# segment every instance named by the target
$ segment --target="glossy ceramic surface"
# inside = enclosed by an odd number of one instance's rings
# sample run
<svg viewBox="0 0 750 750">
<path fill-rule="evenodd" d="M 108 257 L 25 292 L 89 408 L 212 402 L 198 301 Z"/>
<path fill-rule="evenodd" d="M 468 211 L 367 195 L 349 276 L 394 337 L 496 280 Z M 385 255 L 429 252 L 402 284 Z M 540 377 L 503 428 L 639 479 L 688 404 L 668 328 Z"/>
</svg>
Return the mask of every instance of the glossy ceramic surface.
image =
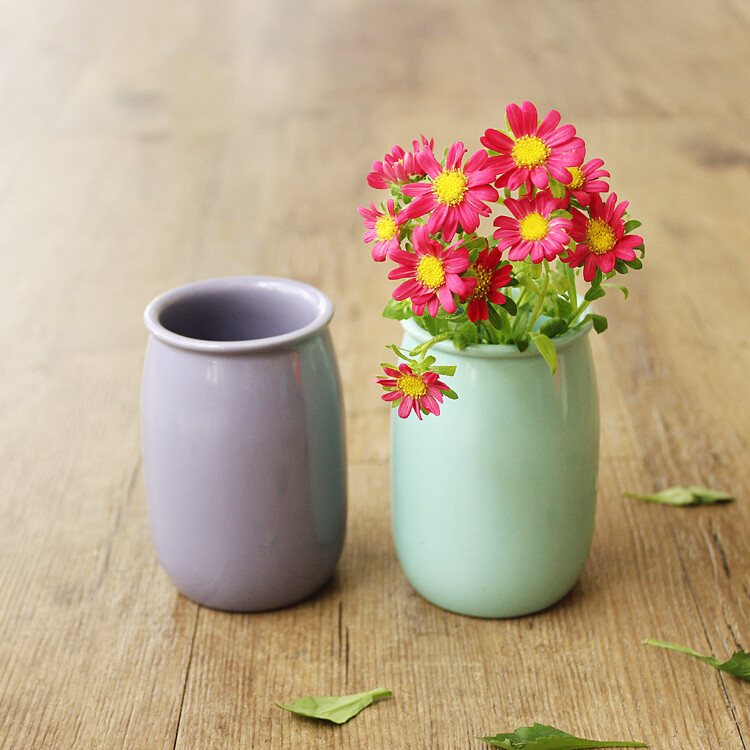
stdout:
<svg viewBox="0 0 750 750">
<path fill-rule="evenodd" d="M 341 388 L 328 325 L 334 310 L 328 297 L 313 287 L 289 279 L 251 276 L 214 279 L 179 287 L 153 300 L 144 314 L 150 334 L 144 367 L 141 402 L 143 457 L 152 539 L 160 562 L 178 589 L 191 599 L 214 608 L 236 611 L 266 610 L 293 604 L 314 592 L 328 580 L 342 552 L 346 519 L 346 465 Z"/>
<path fill-rule="evenodd" d="M 433 603 L 455 612 L 482 617 L 512 617 L 544 609 L 562 598 L 576 582 L 588 556 L 594 527 L 599 449 L 599 419 L 596 377 L 586 330 L 556 339 L 558 366 L 555 376 L 534 347 L 520 354 L 515 347 L 483 345 L 457 352 L 447 341 L 430 349 L 439 364 L 457 364 L 456 376 L 445 379 L 459 395 L 458 401 L 445 401 L 440 416 L 398 418 L 394 409 L 392 420 L 392 521 L 396 548 L 403 570 L 416 590 Z M 427 336 L 413 321 L 405 321 L 403 347 L 409 350 Z"/>
</svg>

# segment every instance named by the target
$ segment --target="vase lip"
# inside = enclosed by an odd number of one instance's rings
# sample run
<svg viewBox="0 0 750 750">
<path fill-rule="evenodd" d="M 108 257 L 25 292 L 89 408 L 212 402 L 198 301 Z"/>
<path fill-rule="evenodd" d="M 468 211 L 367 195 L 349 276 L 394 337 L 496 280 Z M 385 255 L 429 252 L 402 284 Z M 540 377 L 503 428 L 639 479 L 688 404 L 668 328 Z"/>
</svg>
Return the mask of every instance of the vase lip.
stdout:
<svg viewBox="0 0 750 750">
<path fill-rule="evenodd" d="M 450 341 L 439 341 L 431 347 L 439 351 L 449 353 L 459 357 L 493 358 L 504 359 L 532 357 L 537 357 L 541 356 L 537 348 L 530 346 L 522 353 L 514 344 L 471 344 L 460 350 L 456 349 Z M 568 331 L 550 340 L 558 351 L 571 345 L 587 334 L 593 327 L 592 320 L 587 320 L 580 328 Z M 429 334 L 415 322 L 415 318 L 410 318 L 400 321 L 405 332 L 414 338 L 426 340 Z M 544 316 L 541 316 L 540 321 L 544 323 Z"/>
<path fill-rule="evenodd" d="M 260 275 L 235 275 L 205 279 L 178 286 L 159 295 L 148 304 L 143 315 L 145 324 L 150 334 L 165 344 L 182 349 L 214 354 L 254 352 L 288 348 L 320 333 L 327 327 L 333 316 L 334 306 L 327 294 L 312 285 L 290 278 Z M 284 298 L 304 312 L 303 322 L 277 334 L 257 337 L 226 340 L 194 337 L 176 332 L 165 326 L 162 321 L 163 314 L 177 305 L 199 299 L 208 295 L 252 294 L 261 293 L 268 297 L 276 294 L 280 300 Z"/>
</svg>

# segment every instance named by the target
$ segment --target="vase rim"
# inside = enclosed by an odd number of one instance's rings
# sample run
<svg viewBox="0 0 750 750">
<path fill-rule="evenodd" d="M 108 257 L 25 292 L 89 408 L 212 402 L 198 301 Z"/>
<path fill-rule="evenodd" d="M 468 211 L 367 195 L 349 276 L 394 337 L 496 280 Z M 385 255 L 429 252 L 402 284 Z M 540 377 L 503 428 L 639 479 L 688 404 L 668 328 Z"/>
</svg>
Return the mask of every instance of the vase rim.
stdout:
<svg viewBox="0 0 750 750">
<path fill-rule="evenodd" d="M 542 356 L 537 348 L 530 346 L 522 353 L 514 344 L 471 344 L 460 350 L 456 349 L 450 341 L 439 341 L 431 347 L 439 351 L 449 353 L 459 357 L 496 358 L 509 359 Z M 590 319 L 584 323 L 580 328 L 567 331 L 561 335 L 549 339 L 558 351 L 571 345 L 584 336 L 592 329 L 593 325 Z M 426 340 L 430 335 L 416 323 L 414 318 L 409 318 L 400 322 L 405 332 L 414 338 Z M 543 322 L 543 316 L 539 319 Z"/>
<path fill-rule="evenodd" d="M 237 275 L 206 279 L 185 284 L 166 291 L 155 298 L 148 304 L 144 312 L 144 322 L 150 333 L 161 342 L 180 349 L 217 354 L 245 353 L 287 348 L 318 334 L 326 328 L 332 318 L 334 310 L 332 301 L 325 293 L 313 286 L 290 278 L 255 275 Z M 217 299 L 222 295 L 248 295 L 261 293 L 269 299 L 276 295 L 281 305 L 283 298 L 297 307 L 299 320 L 280 327 L 278 332 L 269 335 L 224 339 L 187 335 L 175 331 L 164 325 L 164 314 L 182 304 L 188 304 L 213 295 Z"/>
</svg>

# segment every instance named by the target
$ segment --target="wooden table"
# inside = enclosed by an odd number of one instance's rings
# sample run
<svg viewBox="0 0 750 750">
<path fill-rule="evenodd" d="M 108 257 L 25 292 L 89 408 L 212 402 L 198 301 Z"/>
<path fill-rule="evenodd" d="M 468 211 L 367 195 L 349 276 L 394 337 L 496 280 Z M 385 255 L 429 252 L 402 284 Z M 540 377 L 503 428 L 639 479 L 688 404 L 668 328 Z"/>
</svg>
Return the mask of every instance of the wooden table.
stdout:
<svg viewBox="0 0 750 750">
<path fill-rule="evenodd" d="M 0 4 L 0 347 L 0 746 L 4 748 L 480 748 L 474 737 L 540 721 L 586 737 L 642 740 L 654 748 L 736 750 L 750 746 L 750 685 L 687 657 L 641 645 L 647 636 L 675 641 L 724 660 L 738 647 L 750 648 L 750 478 L 750 337 L 750 5 L 744 0 L 544 0 L 388 1 L 352 0 L 169 0 L 132 2 L 8 0 Z M 474 150 L 485 128 L 502 126 L 505 104 L 527 99 L 573 123 L 613 173 L 612 187 L 642 221 L 648 249 L 645 270 L 629 276 L 630 299 L 610 293 L 600 306 L 611 329 L 594 341 L 602 408 L 602 452 L 598 520 L 592 553 L 579 584 L 563 602 L 539 616 L 486 622 L 446 613 L 416 596 L 398 566 L 390 533 L 388 410 L 371 381 L 399 327 L 379 317 L 392 286 L 363 243 L 357 206 L 377 197 L 363 180 L 372 160 L 424 133 L 442 147 L 460 138 Z M 146 338 L 141 311 L 156 293 L 198 278 L 247 273 L 292 276 L 325 289 L 338 308 L 332 328 L 345 387 L 350 463 L 350 518 L 345 552 L 333 581 L 316 597 L 287 611 L 237 616 L 201 608 L 176 593 L 152 554 L 140 458 L 139 383 Z M 352 693 L 382 685 L 394 693 L 341 728 L 302 720 L 273 706 L 301 695 Z M 702 484 L 733 492 L 735 504 L 705 508 L 664 508 L 623 498 L 625 491 L 652 491 L 676 484 Z"/>
</svg>

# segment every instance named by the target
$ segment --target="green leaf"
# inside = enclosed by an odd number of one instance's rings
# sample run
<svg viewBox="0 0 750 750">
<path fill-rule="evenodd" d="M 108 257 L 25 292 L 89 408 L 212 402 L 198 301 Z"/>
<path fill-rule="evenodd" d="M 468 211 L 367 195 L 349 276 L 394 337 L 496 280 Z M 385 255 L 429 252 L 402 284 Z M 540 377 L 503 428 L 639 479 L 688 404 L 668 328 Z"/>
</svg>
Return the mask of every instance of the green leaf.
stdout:
<svg viewBox="0 0 750 750">
<path fill-rule="evenodd" d="M 540 327 L 539 332 L 551 338 L 556 336 L 564 332 L 568 326 L 567 322 L 563 319 L 558 317 L 547 319 Z"/>
<path fill-rule="evenodd" d="M 499 330 L 503 330 L 503 323 L 502 319 L 500 315 L 492 304 L 488 302 L 487 306 L 488 312 L 488 321 L 495 329 Z"/>
<path fill-rule="evenodd" d="M 727 493 L 698 486 L 674 486 L 653 494 L 643 494 L 625 493 L 625 496 L 647 502 L 676 506 L 688 506 L 731 502 L 735 499 Z"/>
<path fill-rule="evenodd" d="M 449 389 L 447 390 L 442 391 L 443 396 L 447 398 L 455 400 L 458 399 L 458 395 L 452 390 Z"/>
<path fill-rule="evenodd" d="M 564 297 L 560 297 L 557 301 L 557 307 L 560 317 L 567 318 L 571 318 L 574 308 L 570 301 Z"/>
<path fill-rule="evenodd" d="M 436 319 L 428 314 L 422 316 L 422 320 L 426 329 L 431 336 L 436 336 L 439 332 L 439 327 Z"/>
<path fill-rule="evenodd" d="M 465 349 L 467 347 L 468 343 L 466 336 L 460 333 L 454 333 L 452 337 L 452 342 L 455 349 L 460 351 Z"/>
<path fill-rule="evenodd" d="M 559 199 L 564 198 L 566 193 L 566 188 L 564 184 L 558 181 L 549 174 L 549 179 L 548 184 L 554 198 Z"/>
<path fill-rule="evenodd" d="M 714 504 L 734 501 L 734 497 L 726 493 L 701 486 L 689 486 L 688 488 L 691 492 L 696 500 L 700 504 Z"/>
<path fill-rule="evenodd" d="M 617 257 L 615 264 L 615 272 L 622 274 L 626 274 L 629 272 L 629 268 L 625 261 Z"/>
<path fill-rule="evenodd" d="M 653 639 L 644 639 L 643 644 L 672 650 L 692 656 L 712 666 L 718 670 L 726 672 L 744 680 L 750 681 L 750 654 L 742 649 L 735 651 L 730 659 L 724 662 L 720 662 L 713 657 L 703 655 L 689 648 L 672 643 L 660 641 Z"/>
<path fill-rule="evenodd" d="M 552 271 L 549 275 L 549 284 L 548 289 L 559 294 L 563 294 L 569 290 L 570 284 L 565 274 Z"/>
<path fill-rule="evenodd" d="M 519 283 L 519 285 L 528 289 L 538 296 L 541 294 L 539 289 L 530 276 L 530 275 L 524 272 L 521 272 L 517 274 L 516 278 Z"/>
<path fill-rule="evenodd" d="M 553 375 L 556 371 L 557 367 L 557 359 L 555 346 L 547 335 L 540 333 L 532 332 L 530 335 L 531 339 L 537 347 L 539 351 L 547 362 Z"/>
<path fill-rule="evenodd" d="M 371 691 L 355 694 L 342 696 L 322 697 L 311 696 L 297 699 L 288 705 L 275 704 L 280 708 L 305 717 L 330 721 L 339 724 L 345 723 L 375 701 L 392 695 L 391 691 L 383 688 L 377 688 Z"/>
<path fill-rule="evenodd" d="M 512 733 L 498 734 L 492 737 L 480 737 L 476 738 L 491 745 L 509 750 L 522 750 L 526 748 L 530 750 L 583 750 L 587 748 L 618 747 L 648 747 L 644 743 L 628 741 L 613 741 L 591 740 L 579 738 L 549 726 L 536 723 L 530 727 L 520 727 Z"/>
<path fill-rule="evenodd" d="M 717 668 L 739 678 L 750 681 L 750 653 L 743 650 L 738 650 L 733 653 L 729 660 L 718 665 Z"/>
<path fill-rule="evenodd" d="M 607 329 L 608 325 L 608 321 L 605 316 L 592 313 L 588 313 L 581 323 L 585 323 L 591 321 L 593 325 L 594 329 L 598 334 L 602 333 Z"/>
<path fill-rule="evenodd" d="M 627 299 L 629 295 L 629 291 L 625 286 L 618 284 L 611 283 L 609 284 L 603 284 L 603 287 L 610 287 L 619 289 L 624 295 L 625 299 Z"/>
<path fill-rule="evenodd" d="M 436 366 L 430 367 L 430 371 L 434 372 L 440 375 L 449 376 L 454 376 L 457 367 L 455 366 L 442 365 L 444 366 Z"/>
<path fill-rule="evenodd" d="M 388 319 L 402 320 L 411 317 L 411 304 L 409 300 L 400 301 L 390 298 L 387 303 L 383 311 L 382 316 Z"/>
<path fill-rule="evenodd" d="M 586 293 L 584 297 L 585 300 L 591 302 L 602 297 L 606 295 L 606 290 L 599 286 L 592 286 Z"/>
<path fill-rule="evenodd" d="M 626 265 L 633 269 L 638 270 L 642 269 L 643 265 L 641 259 L 636 258 L 628 261 L 623 261 Z"/>
<path fill-rule="evenodd" d="M 511 296 L 506 296 L 505 302 L 500 306 L 506 310 L 509 315 L 514 316 L 517 314 L 517 306 L 515 301 Z"/>
<path fill-rule="evenodd" d="M 517 348 L 519 352 L 523 353 L 527 350 L 529 345 L 529 341 L 524 339 L 518 339 L 513 342 Z"/>
<path fill-rule="evenodd" d="M 641 226 L 642 224 L 639 220 L 629 220 L 625 222 L 624 231 L 626 234 L 631 232 Z"/>
</svg>

